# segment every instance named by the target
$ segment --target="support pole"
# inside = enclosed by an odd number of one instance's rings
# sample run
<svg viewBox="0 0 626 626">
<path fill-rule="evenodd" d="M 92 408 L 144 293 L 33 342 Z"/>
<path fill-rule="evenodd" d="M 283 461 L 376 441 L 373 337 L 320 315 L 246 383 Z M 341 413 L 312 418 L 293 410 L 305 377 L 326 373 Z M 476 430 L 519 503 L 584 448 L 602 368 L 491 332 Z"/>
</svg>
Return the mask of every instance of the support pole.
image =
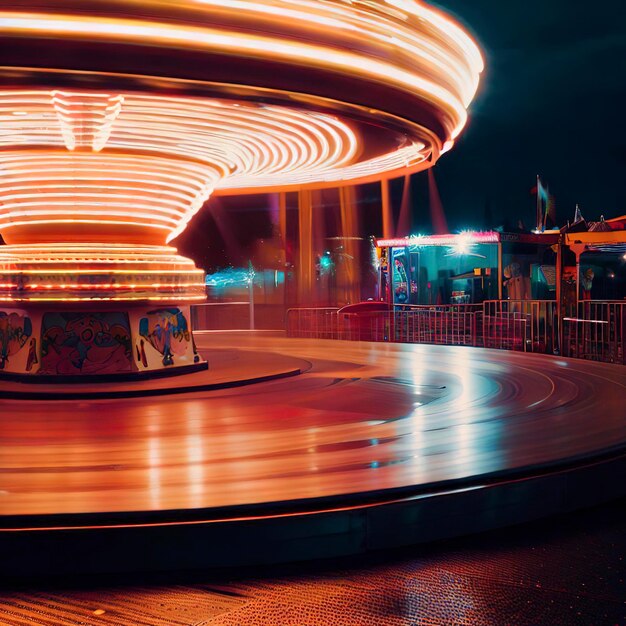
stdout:
<svg viewBox="0 0 626 626">
<path fill-rule="evenodd" d="M 563 354 L 563 325 L 562 320 L 565 315 L 562 296 L 563 264 L 563 246 L 564 248 L 563 236 L 561 235 L 557 245 L 556 268 L 556 291 L 555 296 L 557 313 L 555 323 L 557 327 L 556 336 L 558 343 L 557 349 L 559 354 Z"/>
<path fill-rule="evenodd" d="M 393 214 L 390 197 L 389 180 L 387 179 L 381 181 L 382 218 L 383 238 L 391 238 L 395 236 L 393 225 Z"/>
<path fill-rule="evenodd" d="M 254 298 L 254 280 L 255 272 L 251 261 L 249 259 L 249 268 L 248 266 L 249 276 L 249 329 L 254 331 L 255 327 L 255 321 Z"/>
<path fill-rule="evenodd" d="M 278 193 L 279 217 L 279 228 L 284 262 L 287 262 L 286 256 L 287 242 L 287 211 L 286 192 Z"/>
<path fill-rule="evenodd" d="M 341 230 L 343 237 L 343 246 L 342 279 L 345 304 L 360 302 L 360 276 L 359 223 L 356 202 L 355 188 L 350 186 L 340 188 L 340 200 Z"/>
<path fill-rule="evenodd" d="M 497 245 L 498 255 L 497 265 L 498 275 L 498 298 L 501 302 L 503 298 L 503 276 L 504 268 L 502 267 L 503 259 L 502 248 L 502 244 L 500 241 Z"/>
<path fill-rule="evenodd" d="M 297 276 L 298 300 L 299 305 L 305 304 L 310 302 L 313 295 L 313 274 L 314 270 L 313 247 L 312 237 L 313 237 L 312 193 L 308 190 L 301 190 L 298 194 L 298 217 L 299 231 L 298 236 L 299 242 Z"/>
</svg>

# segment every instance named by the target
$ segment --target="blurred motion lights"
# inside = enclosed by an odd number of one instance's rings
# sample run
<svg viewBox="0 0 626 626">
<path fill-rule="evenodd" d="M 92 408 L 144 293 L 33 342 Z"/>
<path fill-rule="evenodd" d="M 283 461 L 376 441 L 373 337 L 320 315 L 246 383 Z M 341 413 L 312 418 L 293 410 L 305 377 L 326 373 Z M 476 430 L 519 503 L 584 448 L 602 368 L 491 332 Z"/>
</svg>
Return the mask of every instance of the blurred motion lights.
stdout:
<svg viewBox="0 0 626 626">
<path fill-rule="evenodd" d="M 31 0 L 16 0 L 0 8 L 0 73 L 4 87 L 0 91 L 0 232 L 7 245 L 0 249 L 0 300 L 6 303 L 64 303 L 90 301 L 140 303 L 162 302 L 164 307 L 204 298 L 204 274 L 169 246 L 213 193 L 235 193 L 352 184 L 417 171 L 431 166 L 451 145 L 468 120 L 466 110 L 476 91 L 483 62 L 477 46 L 461 28 L 442 13 L 417 0 L 102 0 L 90 3 L 88 13 L 73 0 L 39 3 L 35 9 Z M 169 345 L 159 343 L 164 323 L 188 337 L 189 324 L 170 308 L 143 312 L 136 357 L 147 367 L 143 347 L 147 340 L 165 351 L 164 364 L 172 364 Z"/>
</svg>

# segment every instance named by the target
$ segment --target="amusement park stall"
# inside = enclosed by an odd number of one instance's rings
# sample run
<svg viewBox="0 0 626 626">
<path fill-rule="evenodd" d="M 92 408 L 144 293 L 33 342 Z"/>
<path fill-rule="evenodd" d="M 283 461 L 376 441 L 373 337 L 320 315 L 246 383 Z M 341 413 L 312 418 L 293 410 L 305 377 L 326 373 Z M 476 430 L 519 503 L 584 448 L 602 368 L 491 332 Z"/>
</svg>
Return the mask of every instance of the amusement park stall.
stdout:
<svg viewBox="0 0 626 626">
<path fill-rule="evenodd" d="M 524 350 L 544 350 L 552 347 L 556 291 L 556 266 L 558 233 L 507 233 L 489 231 L 376 240 L 379 263 L 379 299 L 387 303 L 393 313 L 391 326 L 382 334 L 393 335 L 395 340 L 505 348 Z"/>
<path fill-rule="evenodd" d="M 393 305 L 477 305 L 489 300 L 503 300 L 556 299 L 556 247 L 559 237 L 558 233 L 505 233 L 489 231 L 376 240 L 379 262 L 379 298 Z"/>
<path fill-rule="evenodd" d="M 366 307 L 354 305 L 339 310 L 337 328 L 347 339 L 468 345 L 525 350 L 552 350 L 554 346 L 556 302 L 556 267 L 558 232 L 537 234 L 488 231 L 376 240 L 378 267 L 377 298 Z"/>
<path fill-rule="evenodd" d="M 608 225 L 598 230 L 597 225 L 610 224 L 602 222 L 557 232 L 522 233 L 479 232 L 377 240 L 378 274 L 378 301 L 347 307 L 338 311 L 337 336 L 347 339 L 466 345 L 549 353 L 610 362 L 626 363 L 626 230 Z M 330 325 L 324 320 L 327 335 Z"/>
<path fill-rule="evenodd" d="M 626 363 L 626 353 L 624 344 L 626 339 L 626 234 L 623 217 L 608 221 L 590 222 L 588 230 L 567 232 L 563 234 L 559 251 L 560 278 L 559 291 L 559 316 L 562 321 L 562 355 L 611 362 Z"/>
</svg>

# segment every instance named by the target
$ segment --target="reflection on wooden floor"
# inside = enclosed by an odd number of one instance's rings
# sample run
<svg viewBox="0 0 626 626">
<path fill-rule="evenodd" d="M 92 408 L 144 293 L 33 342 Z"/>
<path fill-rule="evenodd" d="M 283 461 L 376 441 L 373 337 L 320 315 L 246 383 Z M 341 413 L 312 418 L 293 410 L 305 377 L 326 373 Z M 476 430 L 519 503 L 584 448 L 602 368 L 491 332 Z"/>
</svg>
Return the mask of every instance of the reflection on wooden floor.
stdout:
<svg viewBox="0 0 626 626">
<path fill-rule="evenodd" d="M 151 398 L 81 401 L 34 401 L 0 400 L 0 515 L 184 509 L 283 500 L 368 491 L 477 475 L 586 454 L 624 444 L 626 437 L 626 419 L 623 403 L 626 370 L 619 366 L 541 356 L 457 347 L 290 340 L 271 336 L 198 334 L 199 347 L 218 352 L 234 345 L 241 350 L 271 351 L 312 361 L 312 370 L 297 377 L 235 389 Z"/>
</svg>

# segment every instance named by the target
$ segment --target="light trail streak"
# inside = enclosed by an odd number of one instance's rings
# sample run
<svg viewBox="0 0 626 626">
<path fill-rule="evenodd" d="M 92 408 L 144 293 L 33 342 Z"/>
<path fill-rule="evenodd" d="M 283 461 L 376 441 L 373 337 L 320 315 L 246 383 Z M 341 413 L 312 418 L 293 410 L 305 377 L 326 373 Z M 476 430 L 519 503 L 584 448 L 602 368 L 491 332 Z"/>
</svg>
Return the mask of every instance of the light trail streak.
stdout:
<svg viewBox="0 0 626 626">
<path fill-rule="evenodd" d="M 88 14 L 77 11 L 74 2 L 59 0 L 53 11 L 44 5 L 35 10 L 19 0 L 0 11 L 0 33 L 9 41 L 44 41 L 53 48 L 71 41 L 101 47 L 93 71 L 107 70 L 106 50 L 115 50 L 120 44 L 203 55 L 208 69 L 217 58 L 234 63 L 229 95 L 204 97 L 163 93 L 149 82 L 136 82 L 128 89 L 113 89 L 108 81 L 95 88 L 18 88 L 0 90 L 0 231 L 8 245 L 0 256 L 0 291 L 3 301 L 62 297 L 71 302 L 109 289 L 111 300 L 136 289 L 148 298 L 168 297 L 172 290 L 195 300 L 203 274 L 163 245 L 177 237 L 214 192 L 300 188 L 362 181 L 427 168 L 448 148 L 468 120 L 466 110 L 476 91 L 484 62 L 477 46 L 465 31 L 443 13 L 415 0 L 128 0 L 121 15 L 118 3 L 103 0 Z M 246 59 L 261 64 L 260 85 L 247 84 L 244 67 Z M 295 89 L 275 83 L 273 78 L 302 74 Z M 268 96 L 235 97 L 238 88 L 266 90 Z M 313 84 L 315 72 L 329 76 L 328 84 Z M 65 252 L 50 246 L 67 240 Z M 405 103 L 397 111 L 393 94 Z M 114 248 L 115 242 L 128 242 L 128 247 Z M 341 85 L 358 85 L 354 92 Z M 142 72 L 148 79 L 152 66 Z"/>
</svg>

